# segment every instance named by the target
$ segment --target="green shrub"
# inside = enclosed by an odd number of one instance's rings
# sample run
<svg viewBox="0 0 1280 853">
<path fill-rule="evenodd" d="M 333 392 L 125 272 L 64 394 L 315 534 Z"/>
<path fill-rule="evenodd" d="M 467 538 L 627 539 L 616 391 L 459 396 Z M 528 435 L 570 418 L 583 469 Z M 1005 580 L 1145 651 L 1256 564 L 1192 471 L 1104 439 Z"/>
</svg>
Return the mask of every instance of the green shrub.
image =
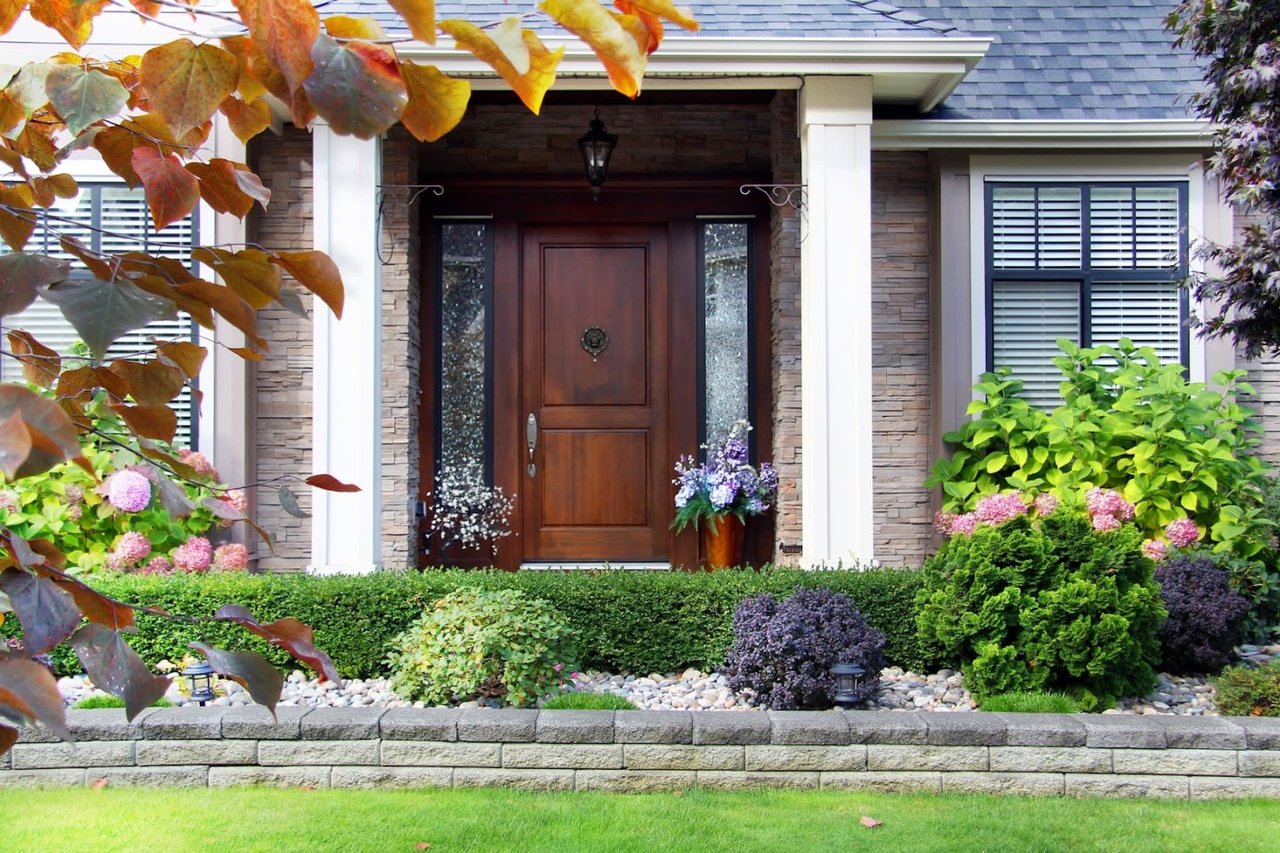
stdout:
<svg viewBox="0 0 1280 853">
<path fill-rule="evenodd" d="M 1023 384 L 1004 369 L 983 375 L 974 388 L 983 396 L 969 405 L 969 413 L 976 416 L 945 438 L 957 447 L 951 458 L 938 461 L 925 485 L 943 487 L 945 513 L 963 513 L 982 497 L 1011 489 L 1052 494 L 1069 503 L 1078 505 L 1091 487 L 1115 489 L 1136 506 L 1136 523 L 1146 538 L 1157 539 L 1169 523 L 1185 516 L 1194 520 L 1213 549 L 1255 560 L 1271 547 L 1271 525 L 1262 506 L 1266 467 L 1253 451 L 1259 442 L 1257 422 L 1237 397 L 1254 393 L 1243 380 L 1245 371 L 1222 372 L 1212 378 L 1219 391 L 1186 380 L 1181 364 L 1161 364 L 1154 350 L 1122 341 L 1118 347 L 1081 348 L 1062 339 L 1063 356 L 1053 360 L 1062 371 L 1064 404 L 1050 413 L 1034 408 L 1020 396 Z"/>
<path fill-rule="evenodd" d="M 1079 703 L 1066 694 L 1057 692 L 1026 691 L 999 694 L 988 697 L 982 701 L 979 710 L 986 712 L 1046 713 L 1072 714 L 1079 713 L 1081 709 Z"/>
<path fill-rule="evenodd" d="M 457 588 L 516 589 L 550 602 L 577 633 L 584 666 L 616 671 L 672 673 L 691 666 L 707 672 L 721 667 L 731 641 L 733 611 L 744 598 L 766 592 L 783 598 L 799 587 L 824 587 L 848 595 L 872 626 L 886 633 L 885 654 L 890 664 L 920 672 L 934 665 L 916 637 L 914 598 L 922 583 L 922 574 L 914 571 L 810 571 L 772 568 L 708 573 L 618 571 L 594 573 L 468 571 L 380 572 L 364 576 L 321 576 L 282 574 L 216 574 L 161 577 L 130 574 L 95 577 L 94 587 L 122 601 L 144 602 L 184 616 L 210 615 L 226 603 L 241 603 L 264 621 L 293 616 L 314 627 L 316 645 L 328 652 L 344 677 L 367 678 L 385 674 L 391 640 L 411 625 L 436 600 Z M 176 661 L 190 652 L 186 644 L 203 636 L 214 646 L 260 651 L 279 667 L 296 667 L 287 654 L 229 624 L 193 625 L 139 613 L 137 629 L 127 640 L 147 662 Z M 82 671 L 68 645 L 54 650 L 55 667 L 61 676 Z M 16 619 L 0 624 L 0 634 L 13 635 L 20 631 Z"/>
<path fill-rule="evenodd" d="M 965 684 L 979 700 L 1006 692 L 1053 690 L 1064 691 L 1076 698 L 1085 711 L 1111 706 L 1119 696 L 1143 695 L 1153 687 L 1160 649 L 1156 631 L 1165 613 L 1153 575 L 1153 563 L 1140 554 L 1141 534 L 1130 524 L 1109 532 L 1097 532 L 1084 516 L 1063 509 L 1033 522 L 1022 516 L 998 526 L 982 524 L 970 535 L 954 535 L 925 566 L 925 588 L 918 594 L 920 638 L 946 660 L 964 670 Z"/>
<path fill-rule="evenodd" d="M 544 600 L 530 598 L 517 590 L 482 590 L 460 589 L 438 600 L 415 624 L 394 640 L 388 658 L 392 689 L 405 698 L 436 704 L 473 700 L 478 697 L 503 698 L 509 705 L 526 706 L 545 694 L 554 693 L 578 664 L 574 634 L 557 611 Z"/>
<path fill-rule="evenodd" d="M 540 707 L 545 710 L 639 710 L 636 706 L 628 700 L 615 694 L 582 691 L 564 693 L 547 699 Z"/>
<path fill-rule="evenodd" d="M 85 710 L 92 709 L 125 708 L 124 700 L 112 695 L 92 695 L 83 698 L 74 703 L 73 709 Z M 167 699 L 161 696 L 151 707 L 163 708 L 172 707 L 172 703 Z"/>
<path fill-rule="evenodd" d="M 1280 658 L 1260 667 L 1238 666 L 1227 668 L 1219 676 L 1216 682 L 1217 693 L 1215 704 L 1221 714 L 1232 716 L 1257 716 L 1280 717 Z"/>
</svg>

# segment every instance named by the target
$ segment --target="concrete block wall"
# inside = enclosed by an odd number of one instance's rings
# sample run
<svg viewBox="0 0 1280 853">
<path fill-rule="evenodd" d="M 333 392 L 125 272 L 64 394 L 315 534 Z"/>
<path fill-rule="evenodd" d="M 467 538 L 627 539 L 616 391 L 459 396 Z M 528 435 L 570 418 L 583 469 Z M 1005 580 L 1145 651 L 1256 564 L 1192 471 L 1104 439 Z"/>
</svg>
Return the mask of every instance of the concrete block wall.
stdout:
<svg viewBox="0 0 1280 853">
<path fill-rule="evenodd" d="M 119 709 L 68 712 L 68 723 L 77 743 L 63 744 L 41 727 L 24 729 L 15 747 L 0 759 L 0 787 L 68 787 L 106 780 L 110 786 L 213 787 L 249 784 L 288 787 L 507 787 L 533 790 L 645 792 L 701 787 L 728 790 L 778 788 L 1204 799 L 1230 797 L 1280 797 L 1280 719 L 903 712 L 647 712 L 344 708 L 280 708 L 275 719 L 262 707 L 149 709 L 129 724 Z"/>
</svg>

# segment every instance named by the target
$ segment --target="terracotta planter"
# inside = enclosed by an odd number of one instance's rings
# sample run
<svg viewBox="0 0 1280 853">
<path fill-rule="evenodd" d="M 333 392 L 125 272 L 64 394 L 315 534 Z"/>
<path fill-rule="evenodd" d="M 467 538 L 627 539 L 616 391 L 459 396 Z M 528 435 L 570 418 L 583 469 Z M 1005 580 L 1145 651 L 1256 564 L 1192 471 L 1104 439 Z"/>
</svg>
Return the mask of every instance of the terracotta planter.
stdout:
<svg viewBox="0 0 1280 853">
<path fill-rule="evenodd" d="M 702 524 L 701 531 L 702 549 L 708 571 L 734 567 L 742 564 L 745 527 L 743 522 L 732 514 L 715 519 L 715 533 L 709 524 Z"/>
</svg>

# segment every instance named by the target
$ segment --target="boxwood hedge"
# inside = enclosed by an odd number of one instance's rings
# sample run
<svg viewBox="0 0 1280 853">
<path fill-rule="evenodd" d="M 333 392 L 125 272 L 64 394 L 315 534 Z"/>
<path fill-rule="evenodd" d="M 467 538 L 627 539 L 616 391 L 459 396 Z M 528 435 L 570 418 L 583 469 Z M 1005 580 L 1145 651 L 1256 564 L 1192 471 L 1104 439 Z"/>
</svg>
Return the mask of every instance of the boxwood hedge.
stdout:
<svg viewBox="0 0 1280 853">
<path fill-rule="evenodd" d="M 732 615 L 741 599 L 764 592 L 785 596 L 798 587 L 823 586 L 849 595 L 873 626 L 887 634 L 885 652 L 890 664 L 918 670 L 930 664 L 917 642 L 914 599 L 922 581 L 918 572 L 889 570 L 812 572 L 769 568 L 708 573 L 610 571 L 589 573 L 465 571 L 382 572 L 361 576 L 311 576 L 280 574 L 218 574 L 163 577 L 132 575 L 95 576 L 92 584 L 103 593 L 124 601 L 158 606 L 175 615 L 208 615 L 227 602 L 244 605 L 264 621 L 292 615 L 315 627 L 316 644 L 329 653 L 344 676 L 363 678 L 384 674 L 388 643 L 436 599 L 458 587 L 515 588 L 552 602 L 578 631 L 586 667 L 641 673 L 674 671 L 690 666 L 706 670 L 721 665 L 732 638 Z M 289 658 L 240 629 L 225 625 L 194 625 L 142 614 L 129 641 L 147 663 L 180 659 L 190 641 L 200 639 L 225 647 L 263 651 L 278 665 L 289 666 Z M 72 651 L 64 645 L 54 653 L 59 675 L 81 671 Z M 18 624 L 11 618 L 0 629 L 0 633 L 15 633 Z"/>
</svg>

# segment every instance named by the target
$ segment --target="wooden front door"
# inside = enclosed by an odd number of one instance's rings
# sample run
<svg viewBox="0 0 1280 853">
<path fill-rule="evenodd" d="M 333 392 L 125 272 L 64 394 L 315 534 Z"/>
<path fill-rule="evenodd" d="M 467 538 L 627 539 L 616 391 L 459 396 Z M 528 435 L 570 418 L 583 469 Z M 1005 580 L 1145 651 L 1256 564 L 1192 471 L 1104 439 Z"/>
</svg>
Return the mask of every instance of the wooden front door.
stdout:
<svg viewBox="0 0 1280 853">
<path fill-rule="evenodd" d="M 668 360 L 670 356 L 667 230 L 657 226 L 528 226 L 522 234 L 520 387 L 525 418 L 520 435 L 525 450 L 519 497 L 523 562 L 669 561 L 670 475 Z"/>
</svg>

